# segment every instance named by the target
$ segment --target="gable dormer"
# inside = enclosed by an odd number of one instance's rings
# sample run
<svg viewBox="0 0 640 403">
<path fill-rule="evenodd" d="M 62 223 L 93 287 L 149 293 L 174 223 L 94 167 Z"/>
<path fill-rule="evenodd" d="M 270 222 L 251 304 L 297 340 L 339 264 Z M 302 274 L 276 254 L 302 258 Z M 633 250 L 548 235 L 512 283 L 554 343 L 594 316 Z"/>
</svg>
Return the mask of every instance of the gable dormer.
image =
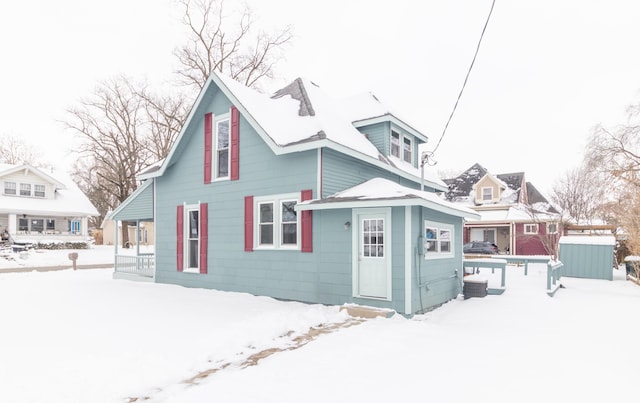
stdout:
<svg viewBox="0 0 640 403">
<path fill-rule="evenodd" d="M 475 204 L 493 204 L 499 202 L 502 196 L 502 192 L 508 187 L 504 183 L 497 178 L 487 173 L 473 186 L 475 193 Z"/>
<path fill-rule="evenodd" d="M 19 166 L 11 165 L 5 165 L 6 168 L 0 172 L 0 183 L 2 195 L 7 196 L 47 199 L 53 199 L 56 189 L 65 189 L 65 185 L 38 169 L 29 165 L 23 165 Z"/>
</svg>

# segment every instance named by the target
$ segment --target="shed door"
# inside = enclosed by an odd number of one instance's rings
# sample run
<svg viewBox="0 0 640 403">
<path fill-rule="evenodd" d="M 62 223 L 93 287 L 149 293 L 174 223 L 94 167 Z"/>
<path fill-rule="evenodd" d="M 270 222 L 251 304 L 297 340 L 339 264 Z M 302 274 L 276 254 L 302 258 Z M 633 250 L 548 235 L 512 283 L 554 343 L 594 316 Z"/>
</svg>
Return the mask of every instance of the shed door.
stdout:
<svg viewBox="0 0 640 403">
<path fill-rule="evenodd" d="M 388 221 L 385 214 L 358 214 L 358 257 L 357 268 L 358 296 L 378 298 L 388 298 L 388 283 L 390 280 L 389 272 L 390 268 L 389 262 L 388 233 Z"/>
</svg>

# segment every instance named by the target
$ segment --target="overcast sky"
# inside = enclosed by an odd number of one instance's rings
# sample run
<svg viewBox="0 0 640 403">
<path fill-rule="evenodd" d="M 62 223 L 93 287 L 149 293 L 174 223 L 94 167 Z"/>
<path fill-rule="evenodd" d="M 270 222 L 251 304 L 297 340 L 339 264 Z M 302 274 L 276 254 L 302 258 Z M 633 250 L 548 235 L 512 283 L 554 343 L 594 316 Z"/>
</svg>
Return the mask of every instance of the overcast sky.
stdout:
<svg viewBox="0 0 640 403">
<path fill-rule="evenodd" d="M 611 126 L 625 121 L 625 107 L 640 100 L 640 53 L 638 49 L 640 7 L 631 1 L 497 0 L 480 52 L 457 111 L 436 155 L 437 166 L 431 169 L 449 172 L 465 170 L 476 161 L 494 173 L 525 171 L 527 179 L 546 191 L 563 172 L 579 164 L 588 136 L 597 123 Z M 296 38 L 287 51 L 287 59 L 276 67 L 281 80 L 264 85 L 270 91 L 299 76 L 311 79 L 327 93 L 336 97 L 369 91 L 430 137 L 430 149 L 438 140 L 458 94 L 492 2 L 488 0 L 393 0 L 325 0 L 318 2 L 287 0 L 250 0 L 255 15 L 263 27 L 293 25 Z M 58 121 L 65 119 L 65 110 L 92 93 L 97 82 L 121 74 L 158 82 L 169 80 L 176 63 L 171 51 L 185 39 L 179 9 L 172 0 L 40 0 L 11 2 L 0 6 L 0 135 L 16 135 L 44 146 L 47 159 L 69 164 L 67 150 L 73 146 L 72 136 Z"/>
</svg>

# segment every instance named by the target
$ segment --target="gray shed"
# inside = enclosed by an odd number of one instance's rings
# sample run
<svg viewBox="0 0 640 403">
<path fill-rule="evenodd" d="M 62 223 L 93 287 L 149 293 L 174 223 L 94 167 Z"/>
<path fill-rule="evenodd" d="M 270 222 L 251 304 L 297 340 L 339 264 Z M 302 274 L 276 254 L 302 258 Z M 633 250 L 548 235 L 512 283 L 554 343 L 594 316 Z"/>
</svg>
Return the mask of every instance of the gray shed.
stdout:
<svg viewBox="0 0 640 403">
<path fill-rule="evenodd" d="M 614 236 L 562 236 L 559 241 L 559 257 L 564 266 L 562 270 L 562 276 L 571 277 L 613 280 L 614 250 L 616 241 Z"/>
</svg>

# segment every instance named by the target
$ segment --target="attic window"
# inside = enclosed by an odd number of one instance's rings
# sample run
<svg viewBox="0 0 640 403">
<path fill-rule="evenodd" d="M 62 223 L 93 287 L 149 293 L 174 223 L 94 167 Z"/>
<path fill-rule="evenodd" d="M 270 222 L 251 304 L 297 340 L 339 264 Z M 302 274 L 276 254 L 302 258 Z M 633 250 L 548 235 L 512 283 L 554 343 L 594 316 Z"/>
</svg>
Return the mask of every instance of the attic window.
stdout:
<svg viewBox="0 0 640 403">
<path fill-rule="evenodd" d="M 485 201 L 492 201 L 493 199 L 493 188 L 491 187 L 483 187 L 482 190 L 482 200 Z"/>
<path fill-rule="evenodd" d="M 14 182 L 4 182 L 4 194 L 7 195 L 16 195 L 16 183 Z"/>
<path fill-rule="evenodd" d="M 412 163 L 413 161 L 413 150 L 412 141 L 410 137 L 404 136 L 403 139 L 403 158 L 405 162 Z"/>
<path fill-rule="evenodd" d="M 38 184 L 34 185 L 34 195 L 35 197 L 44 198 L 45 196 L 45 186 L 43 185 L 36 185 Z"/>
<path fill-rule="evenodd" d="M 31 196 L 31 184 L 25 184 L 21 183 L 20 186 L 20 195 L 23 196 Z"/>
<path fill-rule="evenodd" d="M 391 135 L 391 145 L 390 154 L 393 156 L 400 158 L 400 134 L 392 130 Z"/>
</svg>

